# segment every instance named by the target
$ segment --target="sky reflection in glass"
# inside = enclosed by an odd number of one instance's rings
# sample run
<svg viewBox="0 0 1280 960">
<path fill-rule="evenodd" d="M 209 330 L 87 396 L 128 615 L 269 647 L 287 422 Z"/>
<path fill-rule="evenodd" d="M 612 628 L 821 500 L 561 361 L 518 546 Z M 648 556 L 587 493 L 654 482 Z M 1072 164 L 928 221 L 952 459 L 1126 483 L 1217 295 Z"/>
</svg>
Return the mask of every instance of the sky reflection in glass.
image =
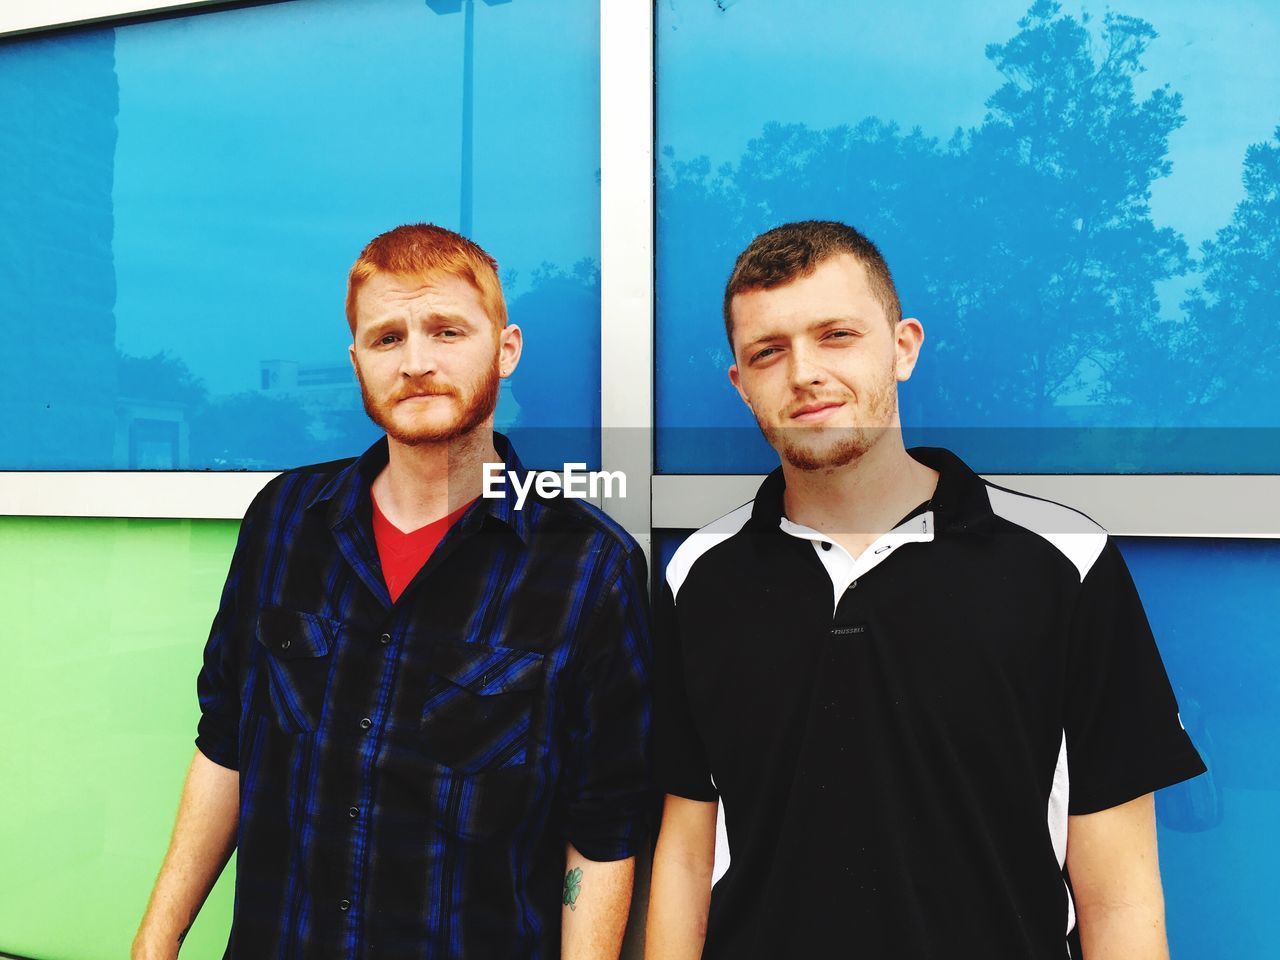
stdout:
<svg viewBox="0 0 1280 960">
<path fill-rule="evenodd" d="M 661 472 L 758 472 L 777 463 L 723 374 L 731 361 L 719 319 L 719 299 L 734 257 L 754 234 L 780 222 L 813 217 L 851 221 L 879 243 L 896 275 L 905 309 L 927 329 L 921 364 L 900 395 L 909 442 L 951 445 L 982 470 L 1044 472 L 1280 472 L 1280 408 L 1271 385 L 1280 374 L 1280 277 L 1271 252 L 1280 238 L 1280 139 L 1280 64 L 1267 52 L 1280 44 L 1280 10 L 1260 2 L 1209 9 L 1184 0 L 1134 0 L 1108 9 L 1010 0 L 976 6 L 912 0 L 885 10 L 818 0 L 741 0 L 725 9 L 710 0 L 662 0 L 658 5 L 658 221 L 657 454 Z"/>
<path fill-rule="evenodd" d="M 356 454 L 378 434 L 364 416 L 345 352 L 349 337 L 342 310 L 346 269 L 368 238 L 399 223 L 427 220 L 459 228 L 464 16 L 437 13 L 421 0 L 305 0 L 8 41 L 0 47 L 0 131 L 7 181 L 0 191 L 7 261 L 0 283 L 10 341 L 20 346 L 0 392 L 5 469 L 271 469 Z M 474 237 L 499 260 L 512 320 L 525 328 L 527 348 L 520 370 L 502 392 L 497 420 L 551 459 L 599 461 L 598 4 L 593 0 L 475 4 L 474 77 Z"/>
</svg>

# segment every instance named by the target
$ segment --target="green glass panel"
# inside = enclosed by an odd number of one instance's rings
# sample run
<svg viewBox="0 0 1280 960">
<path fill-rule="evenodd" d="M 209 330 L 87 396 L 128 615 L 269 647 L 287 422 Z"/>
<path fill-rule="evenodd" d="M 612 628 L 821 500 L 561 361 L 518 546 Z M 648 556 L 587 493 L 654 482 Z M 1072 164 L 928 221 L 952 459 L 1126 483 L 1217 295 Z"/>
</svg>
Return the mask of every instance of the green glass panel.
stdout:
<svg viewBox="0 0 1280 960">
<path fill-rule="evenodd" d="M 232 521 L 98 519 L 0 517 L 0 630 L 6 660 L 0 674 L 0 774 L 9 814 L 0 820 L 0 951 L 43 960 L 115 960 L 126 956 L 167 846 L 186 769 L 192 755 L 198 710 L 195 680 L 239 526 Z M 232 906 L 234 860 L 211 893 L 182 950 L 183 960 L 218 960 L 225 949 Z"/>
</svg>

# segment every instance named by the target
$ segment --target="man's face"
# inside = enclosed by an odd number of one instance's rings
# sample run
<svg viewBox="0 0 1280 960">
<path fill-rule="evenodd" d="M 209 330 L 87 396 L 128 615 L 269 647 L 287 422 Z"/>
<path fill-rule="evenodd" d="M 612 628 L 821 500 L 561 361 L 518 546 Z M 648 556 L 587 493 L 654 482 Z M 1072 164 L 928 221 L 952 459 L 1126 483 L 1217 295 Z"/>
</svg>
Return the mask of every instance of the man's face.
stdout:
<svg viewBox="0 0 1280 960">
<path fill-rule="evenodd" d="M 511 324 L 500 330 L 485 312 L 478 292 L 469 282 L 447 274 L 424 279 L 377 273 L 360 288 L 356 303 L 356 328 L 349 353 L 360 384 L 366 413 L 394 440 L 407 445 L 442 442 L 462 437 L 491 419 L 497 400 L 499 378 L 509 376 L 518 361 L 521 346 L 519 329 Z"/>
<path fill-rule="evenodd" d="M 812 274 L 773 289 L 742 292 L 732 299 L 734 363 L 729 377 L 751 410 L 766 439 L 786 462 L 803 471 L 841 467 L 864 455 L 889 429 L 898 427 L 897 381 L 909 379 L 924 334 L 918 321 L 908 318 L 891 325 L 879 300 L 873 295 L 863 264 L 851 254 L 841 254 L 823 261 Z"/>
</svg>

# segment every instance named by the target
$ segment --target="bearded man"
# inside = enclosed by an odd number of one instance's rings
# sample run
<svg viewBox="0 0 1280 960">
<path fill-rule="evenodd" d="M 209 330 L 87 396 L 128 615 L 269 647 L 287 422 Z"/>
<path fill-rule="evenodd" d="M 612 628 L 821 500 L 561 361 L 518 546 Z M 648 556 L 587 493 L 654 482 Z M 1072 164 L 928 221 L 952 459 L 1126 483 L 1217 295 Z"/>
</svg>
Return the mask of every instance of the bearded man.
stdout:
<svg viewBox="0 0 1280 960">
<path fill-rule="evenodd" d="M 630 535 L 584 501 L 532 495 L 518 507 L 512 489 L 525 472 L 509 442 L 492 428 L 499 380 L 511 376 L 521 356 L 522 330 L 508 321 L 495 261 L 473 242 L 436 225 L 401 226 L 370 241 L 349 272 L 346 312 L 353 340 L 349 350 L 368 414 L 387 434 L 359 458 L 289 470 L 268 483 L 246 514 L 197 682 L 202 718 L 171 844 L 135 942 L 133 957 L 172 957 L 233 848 L 238 850 L 235 906 L 226 957 L 370 960 L 617 957 L 629 906 L 634 860 L 646 819 L 649 649 L 644 555 Z M 486 462 L 513 478 L 499 497 L 481 497 Z"/>
<path fill-rule="evenodd" d="M 733 357 L 729 377 L 782 461 L 752 500 L 692 536 L 674 553 L 655 607 L 655 747 L 657 784 L 666 795 L 653 872 L 646 943 L 649 960 L 745 960 L 811 957 L 1065 959 L 1163 960 L 1167 954 L 1151 791 L 1204 771 L 1178 719 L 1176 704 L 1125 562 L 1107 533 L 1077 511 L 989 484 L 946 449 L 903 447 L 896 388 L 911 375 L 924 337 L 920 321 L 902 315 L 890 271 L 873 243 L 844 223 L 812 221 L 783 225 L 756 238 L 738 258 L 723 296 L 724 319 Z M 716 863 L 717 808 L 723 813 L 729 867 Z"/>
</svg>

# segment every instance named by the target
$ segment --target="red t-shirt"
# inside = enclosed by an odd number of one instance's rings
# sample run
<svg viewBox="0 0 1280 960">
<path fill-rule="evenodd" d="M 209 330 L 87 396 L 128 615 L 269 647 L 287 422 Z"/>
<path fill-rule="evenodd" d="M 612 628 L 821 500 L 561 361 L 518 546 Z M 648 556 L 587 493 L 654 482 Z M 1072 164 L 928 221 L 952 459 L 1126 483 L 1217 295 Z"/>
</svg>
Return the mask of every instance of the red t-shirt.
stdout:
<svg viewBox="0 0 1280 960">
<path fill-rule="evenodd" d="M 470 501 L 453 512 L 418 529 L 408 533 L 399 530 L 382 513 L 372 495 L 373 530 L 384 577 L 391 600 L 395 602 L 409 583 L 426 562 L 447 531 L 475 500 Z"/>
</svg>

